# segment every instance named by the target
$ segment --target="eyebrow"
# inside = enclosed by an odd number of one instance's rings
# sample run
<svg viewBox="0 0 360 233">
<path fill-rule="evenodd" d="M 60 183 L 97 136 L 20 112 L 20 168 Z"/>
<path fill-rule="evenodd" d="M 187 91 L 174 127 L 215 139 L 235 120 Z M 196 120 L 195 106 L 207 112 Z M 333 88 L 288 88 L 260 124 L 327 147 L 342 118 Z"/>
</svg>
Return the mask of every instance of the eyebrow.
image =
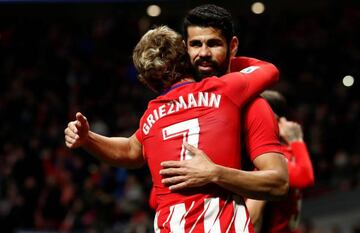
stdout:
<svg viewBox="0 0 360 233">
<path fill-rule="evenodd" d="M 211 43 L 213 43 L 224 44 L 223 40 L 220 38 L 211 38 L 205 41 L 206 44 Z M 205 43 L 200 39 L 191 39 L 190 41 L 189 39 L 189 44 L 196 43 L 196 42 Z"/>
</svg>

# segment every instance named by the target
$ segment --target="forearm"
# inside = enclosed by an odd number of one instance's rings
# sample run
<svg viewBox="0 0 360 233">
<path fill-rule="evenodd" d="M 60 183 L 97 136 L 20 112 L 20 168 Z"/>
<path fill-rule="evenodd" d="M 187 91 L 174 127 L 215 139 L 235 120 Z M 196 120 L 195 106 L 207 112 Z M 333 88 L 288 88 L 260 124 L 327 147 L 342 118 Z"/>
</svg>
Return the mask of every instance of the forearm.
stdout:
<svg viewBox="0 0 360 233">
<path fill-rule="evenodd" d="M 314 184 L 314 175 L 313 168 L 309 153 L 307 149 L 306 144 L 302 141 L 293 141 L 291 145 L 292 152 L 294 159 L 288 163 L 289 177 L 290 186 L 297 188 L 306 188 Z"/>
<path fill-rule="evenodd" d="M 89 135 L 86 142 L 82 147 L 92 155 L 100 160 L 112 165 L 130 168 L 134 168 L 141 167 L 144 163 L 143 157 L 139 153 L 139 149 L 131 148 L 135 146 L 131 146 L 131 138 L 119 137 L 107 137 L 97 134 L 93 132 L 89 132 Z"/>
<path fill-rule="evenodd" d="M 283 174 L 282 172 L 274 170 L 250 171 L 245 171 L 216 165 L 215 173 L 214 175 L 213 182 L 220 186 L 241 196 L 254 199 L 275 200 L 281 199 L 282 197 L 286 195 L 288 188 L 288 179 L 287 174 Z"/>
<path fill-rule="evenodd" d="M 230 72 L 234 72 L 239 71 L 247 67 L 256 65 L 257 63 L 262 62 L 258 59 L 249 57 L 241 56 L 237 56 L 239 57 L 234 57 L 231 59 L 230 68 Z"/>
</svg>

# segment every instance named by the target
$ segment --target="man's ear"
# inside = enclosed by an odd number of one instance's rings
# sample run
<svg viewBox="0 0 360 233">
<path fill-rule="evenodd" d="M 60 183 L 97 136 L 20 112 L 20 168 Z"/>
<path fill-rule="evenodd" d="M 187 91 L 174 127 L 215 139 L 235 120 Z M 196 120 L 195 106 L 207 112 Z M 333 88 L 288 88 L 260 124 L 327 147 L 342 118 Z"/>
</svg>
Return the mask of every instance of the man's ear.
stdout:
<svg viewBox="0 0 360 233">
<path fill-rule="evenodd" d="M 239 42 L 238 38 L 235 36 L 231 39 L 230 44 L 230 56 L 232 57 L 236 56 L 238 48 Z"/>
</svg>

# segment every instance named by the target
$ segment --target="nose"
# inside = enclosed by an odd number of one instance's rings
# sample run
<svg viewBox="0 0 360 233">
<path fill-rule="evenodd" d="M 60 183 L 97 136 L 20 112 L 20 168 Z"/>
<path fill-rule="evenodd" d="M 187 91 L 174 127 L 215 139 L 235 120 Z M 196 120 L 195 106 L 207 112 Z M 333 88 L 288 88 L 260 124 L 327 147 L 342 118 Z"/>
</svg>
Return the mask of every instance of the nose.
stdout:
<svg viewBox="0 0 360 233">
<path fill-rule="evenodd" d="M 199 54 L 200 57 L 207 57 L 211 56 L 211 53 L 209 47 L 205 44 L 203 44 L 200 49 Z"/>
</svg>

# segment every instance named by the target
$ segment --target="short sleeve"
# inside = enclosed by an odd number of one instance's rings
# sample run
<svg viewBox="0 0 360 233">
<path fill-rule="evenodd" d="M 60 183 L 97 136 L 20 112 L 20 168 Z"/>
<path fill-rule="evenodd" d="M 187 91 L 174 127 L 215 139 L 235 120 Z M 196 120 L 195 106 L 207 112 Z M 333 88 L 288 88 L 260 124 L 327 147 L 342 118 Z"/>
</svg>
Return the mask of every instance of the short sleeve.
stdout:
<svg viewBox="0 0 360 233">
<path fill-rule="evenodd" d="M 247 105 L 243 112 L 243 116 L 244 138 L 245 142 L 246 150 L 250 157 L 252 161 L 258 156 L 265 153 L 273 152 L 282 153 L 282 150 L 280 145 L 278 124 L 275 115 L 267 102 L 262 98 L 258 97 L 251 102 Z"/>
<path fill-rule="evenodd" d="M 143 144 L 143 140 L 142 133 L 140 129 L 137 129 L 135 133 L 135 135 L 138 141 L 142 144 Z"/>
</svg>

